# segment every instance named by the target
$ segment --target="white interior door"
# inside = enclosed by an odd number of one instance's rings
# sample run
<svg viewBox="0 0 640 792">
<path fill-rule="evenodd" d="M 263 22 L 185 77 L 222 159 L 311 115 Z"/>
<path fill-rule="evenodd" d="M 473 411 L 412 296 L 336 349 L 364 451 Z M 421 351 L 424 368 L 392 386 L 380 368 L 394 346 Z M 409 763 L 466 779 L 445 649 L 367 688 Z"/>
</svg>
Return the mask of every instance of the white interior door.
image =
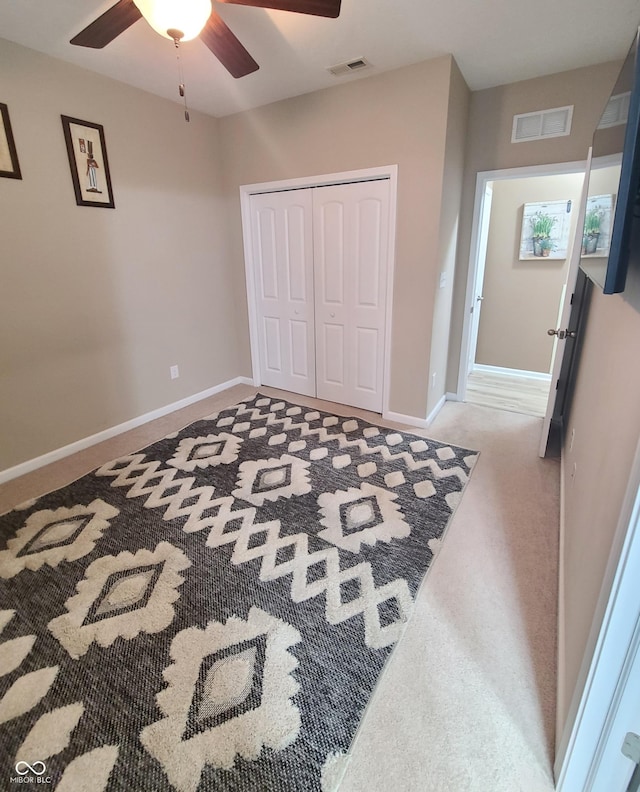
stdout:
<svg viewBox="0 0 640 792">
<path fill-rule="evenodd" d="M 389 180 L 379 180 L 321 187 L 313 190 L 314 268 L 315 299 L 317 396 L 321 398 L 378 412 L 382 412 L 386 306 L 387 260 L 389 225 Z"/>
<path fill-rule="evenodd" d="M 310 396 L 316 396 L 313 262 L 312 195 L 309 189 L 251 195 L 252 252 L 255 265 L 255 284 L 261 379 L 263 384 Z"/>
<path fill-rule="evenodd" d="M 484 278 L 492 202 L 493 183 L 489 182 L 485 186 L 482 205 L 480 213 L 480 222 L 474 297 L 470 310 L 471 316 L 471 324 L 467 373 L 471 373 L 474 367 L 476 355 L 481 310 L 482 306 Z"/>
<path fill-rule="evenodd" d="M 575 233 L 571 250 L 568 254 L 569 258 L 569 264 L 566 282 L 563 290 L 559 312 L 559 323 L 556 330 L 561 331 L 567 329 L 571 310 L 571 299 L 566 299 L 567 295 L 572 295 L 574 291 L 578 274 L 582 245 L 582 237 L 585 217 L 588 188 L 588 181 L 585 177 L 582 191 Z M 558 336 L 558 343 L 554 347 L 551 375 L 551 386 L 542 428 L 539 452 L 540 457 L 545 456 L 556 401 L 558 394 L 557 385 L 559 381 L 565 347 L 565 341 Z M 592 155 L 591 149 L 589 149 L 586 170 L 588 174 Z"/>
</svg>

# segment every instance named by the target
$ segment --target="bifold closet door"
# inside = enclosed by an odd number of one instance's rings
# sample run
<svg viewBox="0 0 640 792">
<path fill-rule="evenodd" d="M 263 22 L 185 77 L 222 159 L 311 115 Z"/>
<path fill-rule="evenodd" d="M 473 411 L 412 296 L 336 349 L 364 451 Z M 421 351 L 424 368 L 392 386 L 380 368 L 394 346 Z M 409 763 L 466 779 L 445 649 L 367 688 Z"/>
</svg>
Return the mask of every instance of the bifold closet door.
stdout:
<svg viewBox="0 0 640 792">
<path fill-rule="evenodd" d="M 382 412 L 389 226 L 389 180 L 379 180 L 317 188 L 313 190 L 313 218 L 317 397 L 378 412 Z"/>
<path fill-rule="evenodd" d="M 315 355 L 312 202 L 311 189 L 252 195 L 251 200 L 252 243 L 255 269 L 260 365 L 263 384 L 310 396 L 316 396 Z"/>
</svg>

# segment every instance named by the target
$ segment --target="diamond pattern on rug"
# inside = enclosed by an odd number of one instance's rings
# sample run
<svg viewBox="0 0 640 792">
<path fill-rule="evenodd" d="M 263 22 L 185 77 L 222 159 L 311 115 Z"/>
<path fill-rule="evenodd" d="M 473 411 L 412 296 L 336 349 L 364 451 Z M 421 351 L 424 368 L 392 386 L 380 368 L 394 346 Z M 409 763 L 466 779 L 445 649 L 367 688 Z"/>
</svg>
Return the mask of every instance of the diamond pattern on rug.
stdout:
<svg viewBox="0 0 640 792">
<path fill-rule="evenodd" d="M 183 440 L 179 443 L 174 455 L 167 464 L 184 471 L 192 472 L 198 468 L 202 469 L 223 464 L 230 464 L 238 458 L 238 451 L 243 439 L 223 432 L 215 435 L 210 434 L 205 437 L 191 438 Z"/>
<path fill-rule="evenodd" d="M 11 734 L 23 740 L 12 757 L 12 763 L 17 772 L 11 774 L 11 782 L 39 784 L 41 776 L 51 777 L 51 765 L 55 766 L 56 759 L 75 739 L 78 732 L 78 724 L 85 711 L 84 705 L 79 701 L 60 707 L 55 707 L 39 717 L 35 717 L 25 735 L 21 729 L 25 716 L 40 707 L 58 682 L 59 666 L 28 672 L 19 671 L 17 678 L 0 699 L 0 729 L 6 722 L 11 722 Z M 105 746 L 85 754 L 80 752 L 69 764 L 64 772 L 56 775 L 60 779 L 55 788 L 61 792 L 75 792 L 86 788 L 87 778 L 91 778 L 91 791 L 98 792 L 105 790 L 118 754 L 118 746 Z M 26 665 L 36 640 L 36 636 L 31 635 L 0 642 L 0 676 L 8 675 Z M 0 611 L 0 635 L 15 616 L 15 610 Z"/>
<path fill-rule="evenodd" d="M 147 727 L 140 735 L 141 742 L 163 766 L 171 783 L 181 792 L 196 792 L 205 765 L 231 770 L 237 754 L 247 760 L 256 760 L 265 746 L 278 753 L 295 741 L 300 729 L 300 712 L 290 699 L 300 688 L 291 675 L 299 661 L 287 650 L 301 640 L 298 630 L 253 606 L 246 621 L 232 617 L 224 624 L 212 622 L 204 629 L 190 628 L 176 635 L 171 648 L 172 665 L 163 672 L 169 687 L 157 695 L 158 705 L 166 718 Z M 174 761 L 177 754 L 181 756 L 181 762 Z"/>
<path fill-rule="evenodd" d="M 411 528 L 405 521 L 399 508 L 396 504 L 397 495 L 384 489 L 364 482 L 359 488 L 351 488 L 347 491 L 320 494 L 318 501 L 322 514 L 320 522 L 327 527 L 317 535 L 341 548 L 358 554 L 362 542 L 372 545 L 379 541 L 389 542 L 406 537 L 410 534 Z"/>
<path fill-rule="evenodd" d="M 78 789 L 89 776 L 95 789 L 117 792 L 134 789 L 175 790 L 326 792 L 335 789 L 348 761 L 349 747 L 386 660 L 405 628 L 417 592 L 478 455 L 468 450 L 259 395 L 206 418 L 137 452 L 113 461 L 63 489 L 24 504 L 0 520 L 0 696 L 0 736 L 14 764 L 35 751 L 62 792 Z"/>
<path fill-rule="evenodd" d="M 85 507 L 78 505 L 71 508 L 47 509 L 33 513 L 17 532 L 16 537 L 8 541 L 6 550 L 0 552 L 0 577 L 9 578 L 26 569 L 38 570 L 44 563 L 55 567 L 63 561 L 73 561 L 89 554 L 118 511 L 107 503 L 97 499 Z"/>
<path fill-rule="evenodd" d="M 85 654 L 94 640 L 102 646 L 110 646 L 117 638 L 134 639 L 140 632 L 159 633 L 170 624 L 175 614 L 173 604 L 179 597 L 178 588 L 185 579 L 178 573 L 192 565 L 184 553 L 166 542 L 161 542 L 154 551 L 140 550 L 134 554 L 126 551 L 116 556 L 103 556 L 92 563 L 77 586 L 78 593 L 64 603 L 68 612 L 52 620 L 47 627 L 74 659 Z"/>
</svg>

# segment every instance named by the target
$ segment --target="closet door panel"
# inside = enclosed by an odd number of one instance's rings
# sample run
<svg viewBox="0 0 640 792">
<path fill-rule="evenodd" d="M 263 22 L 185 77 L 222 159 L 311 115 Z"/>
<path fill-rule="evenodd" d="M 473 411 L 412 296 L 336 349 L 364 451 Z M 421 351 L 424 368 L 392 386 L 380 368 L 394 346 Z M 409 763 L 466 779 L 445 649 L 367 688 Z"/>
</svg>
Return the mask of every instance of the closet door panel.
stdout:
<svg viewBox="0 0 640 792">
<path fill-rule="evenodd" d="M 386 314 L 386 292 L 389 204 L 389 180 L 381 180 L 316 188 L 313 194 L 315 272 L 315 306 L 317 349 L 317 394 L 321 398 L 381 412 L 383 397 L 383 370 Z"/>
<path fill-rule="evenodd" d="M 251 211 L 253 254 L 256 271 L 260 366 L 263 384 L 314 397 L 316 393 L 315 372 L 315 343 L 312 212 L 312 198 L 310 189 L 255 195 L 251 196 Z"/>
</svg>

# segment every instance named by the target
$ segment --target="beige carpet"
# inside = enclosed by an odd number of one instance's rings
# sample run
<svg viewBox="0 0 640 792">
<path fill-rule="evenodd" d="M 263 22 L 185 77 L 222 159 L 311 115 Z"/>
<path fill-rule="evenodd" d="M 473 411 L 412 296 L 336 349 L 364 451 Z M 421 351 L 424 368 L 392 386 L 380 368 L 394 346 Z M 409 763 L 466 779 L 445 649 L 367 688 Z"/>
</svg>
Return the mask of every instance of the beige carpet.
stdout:
<svg viewBox="0 0 640 792">
<path fill-rule="evenodd" d="M 551 768 L 555 706 L 555 645 L 559 464 L 537 458 L 541 419 L 470 405 L 447 403 L 425 436 L 480 450 L 481 457 L 440 552 L 424 583 L 411 620 L 377 688 L 355 745 L 339 792 L 552 792 Z M 33 496 L 55 489 L 115 457 L 137 449 L 159 437 L 253 392 L 251 388 L 240 386 L 0 487 L 0 513 Z M 296 402 L 324 407 L 325 403 L 296 396 Z M 356 410 L 331 406 L 336 413 L 353 414 Z"/>
</svg>

